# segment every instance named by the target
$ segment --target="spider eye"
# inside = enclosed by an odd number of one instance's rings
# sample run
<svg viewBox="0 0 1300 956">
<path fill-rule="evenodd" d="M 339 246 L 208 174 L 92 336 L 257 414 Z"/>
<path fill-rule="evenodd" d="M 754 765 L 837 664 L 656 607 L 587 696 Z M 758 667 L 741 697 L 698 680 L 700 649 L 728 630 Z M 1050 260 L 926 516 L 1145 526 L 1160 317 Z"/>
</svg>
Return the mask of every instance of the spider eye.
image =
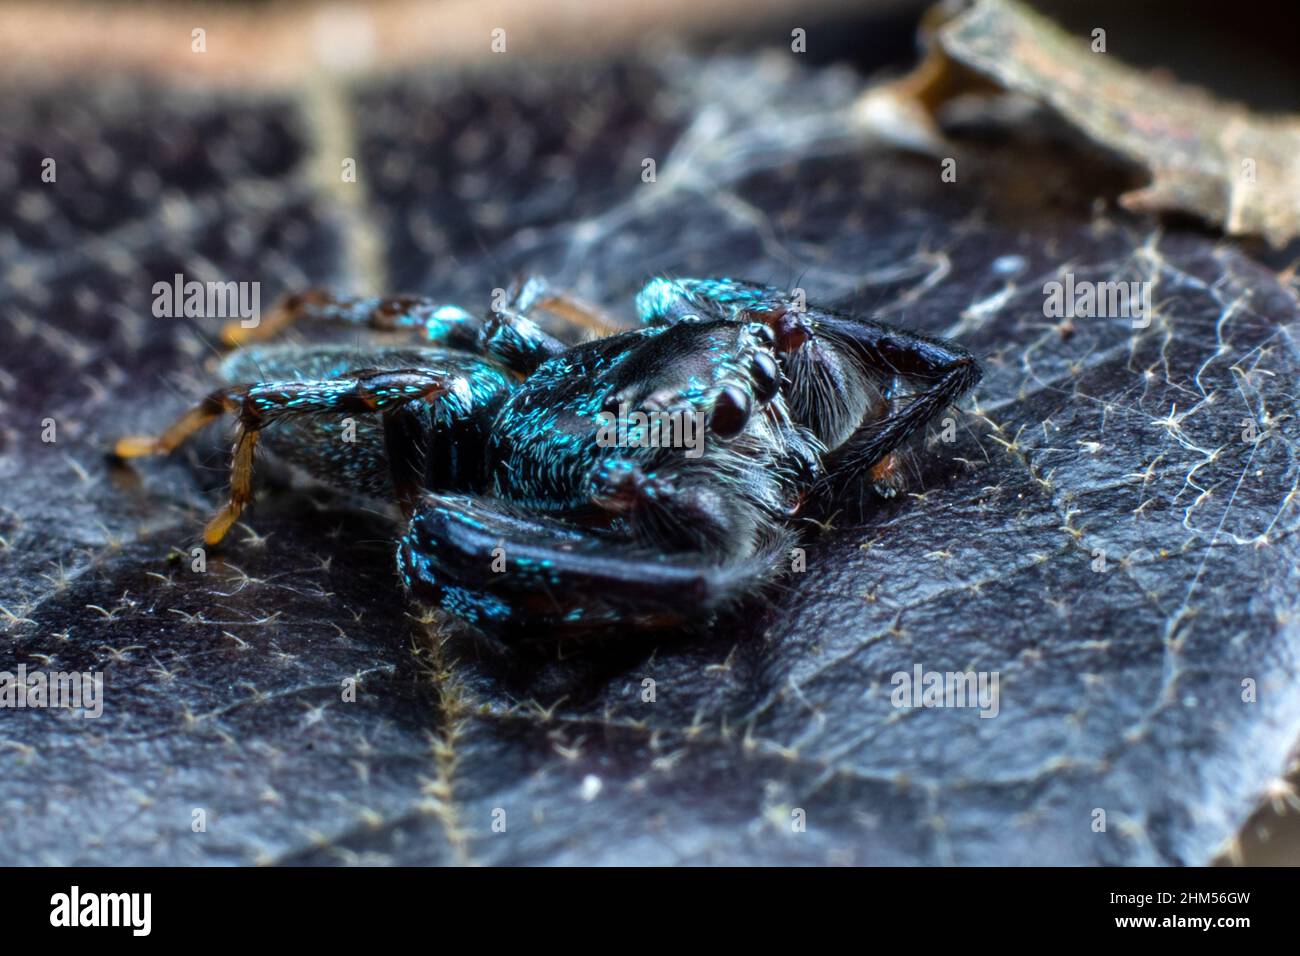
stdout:
<svg viewBox="0 0 1300 956">
<path fill-rule="evenodd" d="M 749 395 L 737 386 L 731 385 L 722 389 L 715 401 L 709 420 L 709 428 L 722 439 L 729 439 L 738 436 L 744 429 L 750 417 L 751 405 Z"/>
<path fill-rule="evenodd" d="M 755 390 L 755 396 L 761 403 L 766 404 L 776 397 L 780 386 L 780 372 L 774 359 L 766 353 L 760 352 L 753 356 L 750 371 Z"/>
<path fill-rule="evenodd" d="M 760 341 L 760 343 L 770 347 L 775 344 L 775 333 L 769 325 L 755 322 L 748 325 L 747 330 L 751 336 Z"/>
</svg>

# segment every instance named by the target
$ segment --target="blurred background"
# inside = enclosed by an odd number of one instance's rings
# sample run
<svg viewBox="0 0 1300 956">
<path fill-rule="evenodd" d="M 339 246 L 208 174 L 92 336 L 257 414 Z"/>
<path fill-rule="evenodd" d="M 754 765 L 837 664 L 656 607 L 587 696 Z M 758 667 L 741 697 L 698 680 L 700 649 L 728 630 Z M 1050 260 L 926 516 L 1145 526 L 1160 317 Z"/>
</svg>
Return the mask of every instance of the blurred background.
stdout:
<svg viewBox="0 0 1300 956">
<path fill-rule="evenodd" d="M 809 63 L 849 63 L 866 74 L 905 69 L 915 60 L 917 24 L 931 4 L 920 0 L 666 0 L 653 4 L 626 2 L 584 3 L 579 0 L 378 0 L 366 3 L 308 2 L 139 3 L 9 0 L 0 19 L 0 69 L 12 82 L 120 69 L 162 73 L 178 81 L 266 86 L 295 81 L 318 70 L 355 71 L 398 68 L 410 64 L 471 62 L 492 55 L 483 37 L 498 26 L 519 26 L 511 52 L 560 59 L 607 54 L 665 36 L 688 40 L 699 51 L 784 45 L 790 24 L 796 22 L 816 38 L 805 51 Z M 1300 39 L 1293 27 L 1294 7 L 1284 3 L 1236 3 L 1229 12 L 1211 0 L 1157 0 L 1139 5 L 1118 0 L 1035 0 L 1030 4 L 1082 38 L 1100 21 L 1113 26 L 1109 49 L 1134 65 L 1168 69 L 1175 75 L 1262 110 L 1291 111 L 1300 106 Z M 219 39 L 198 59 L 177 39 L 180 26 L 202 27 Z"/>
</svg>

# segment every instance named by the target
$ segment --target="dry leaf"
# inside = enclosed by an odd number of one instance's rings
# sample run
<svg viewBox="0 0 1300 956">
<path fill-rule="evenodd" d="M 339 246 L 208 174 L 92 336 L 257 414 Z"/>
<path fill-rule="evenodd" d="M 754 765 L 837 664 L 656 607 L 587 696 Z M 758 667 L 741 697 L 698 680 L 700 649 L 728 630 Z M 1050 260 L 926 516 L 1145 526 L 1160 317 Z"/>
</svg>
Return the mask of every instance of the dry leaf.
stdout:
<svg viewBox="0 0 1300 956">
<path fill-rule="evenodd" d="M 1276 248 L 1300 233 L 1300 119 L 1259 117 L 1240 105 L 1218 101 L 1202 90 L 1172 83 L 1119 62 L 1112 54 L 1098 52 L 1014 0 L 984 0 L 939 30 L 938 42 L 949 56 L 1015 90 L 1046 102 L 1091 138 L 1147 168 L 1153 177 L 1150 186 L 1120 197 L 1126 208 L 1145 211 L 1180 211 L 1194 213 L 1222 226 L 1229 235 L 1261 234 Z"/>
<path fill-rule="evenodd" d="M 561 67 L 513 63 L 482 71 L 400 71 L 325 88 L 206 96 L 96 75 L 40 95 L 8 90 L 0 106 L 0 171 L 45 154 L 60 156 L 58 185 L 26 182 L 0 211 L 0 411 L 0 668 L 103 673 L 104 711 L 96 720 L 35 709 L 0 710 L 0 863 L 143 864 L 319 863 L 1206 864 L 1277 784 L 1300 720 L 1300 562 L 1294 276 L 1177 225 L 1156 235 L 1090 202 L 1116 185 L 1114 170 L 1033 139 L 969 143 L 959 183 L 943 183 L 934 163 L 843 132 L 838 120 L 861 91 L 853 76 L 763 56 Z M 266 482 L 244 529 L 198 571 L 190 548 L 227 475 L 223 434 L 129 476 L 110 471 L 103 453 L 120 434 L 156 430 L 210 386 L 204 367 L 223 318 L 152 316 L 153 282 L 180 274 L 260 280 L 264 302 L 307 285 L 358 280 L 482 307 L 495 284 L 532 269 L 622 317 L 647 274 L 716 274 L 801 283 L 811 298 L 966 342 L 987 368 L 971 411 L 917 456 L 907 495 L 843 507 L 807 545 L 807 565 L 742 620 L 702 635 L 637 640 L 617 630 L 587 647 L 496 649 L 416 623 L 392 567 L 393 528 L 377 515 Z M 1124 319 L 1055 324 L 1044 315 L 1044 285 L 1067 269 L 1085 281 L 1150 281 L 1160 307 L 1145 330 Z M 926 671 L 999 674 L 998 717 L 967 708 L 896 708 L 893 675 Z M 339 143 L 350 143 L 363 177 L 347 206 L 337 187 Z M 661 157 L 656 184 L 640 179 L 645 156 Z M 56 443 L 40 439 L 46 416 L 58 424 Z"/>
</svg>

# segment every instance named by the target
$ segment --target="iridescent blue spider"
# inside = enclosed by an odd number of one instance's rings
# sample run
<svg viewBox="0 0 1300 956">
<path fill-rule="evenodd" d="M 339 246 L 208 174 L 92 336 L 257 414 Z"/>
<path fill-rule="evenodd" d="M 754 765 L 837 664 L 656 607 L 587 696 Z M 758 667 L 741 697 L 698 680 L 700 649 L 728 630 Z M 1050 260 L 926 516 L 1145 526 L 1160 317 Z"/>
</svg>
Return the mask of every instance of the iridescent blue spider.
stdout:
<svg viewBox="0 0 1300 956">
<path fill-rule="evenodd" d="M 407 522 L 397 547 L 397 572 L 412 595 L 485 629 L 502 632 L 667 626 L 698 621 L 752 593 L 779 574 L 794 538 L 792 521 L 809 498 L 837 494 L 866 477 L 886 496 L 899 485 L 896 449 L 981 378 L 972 354 L 951 342 L 812 306 L 783 290 L 735 280 L 656 278 L 636 298 L 641 327 L 619 332 L 534 278 L 518 283 L 486 318 L 418 297 L 343 298 L 316 291 L 292 297 L 255 332 L 259 339 L 298 319 L 324 320 L 413 335 L 411 346 L 375 346 L 358 356 L 355 346 L 250 346 L 227 356 L 222 376 L 231 384 L 214 392 L 157 438 L 125 438 L 116 446 L 119 457 L 169 452 L 199 428 L 228 411 L 238 416 L 229 500 L 207 525 L 205 541 L 218 544 L 252 497 L 252 461 L 259 438 L 274 455 L 343 490 L 396 500 Z M 705 424 L 704 446 L 693 455 L 631 429 L 620 447 L 597 437 L 617 409 L 697 416 Z M 568 346 L 536 324 L 542 312 L 608 334 Z M 345 440 L 339 419 L 352 419 L 354 440 Z M 237 327 L 226 332 L 238 345 L 251 335 Z"/>
</svg>

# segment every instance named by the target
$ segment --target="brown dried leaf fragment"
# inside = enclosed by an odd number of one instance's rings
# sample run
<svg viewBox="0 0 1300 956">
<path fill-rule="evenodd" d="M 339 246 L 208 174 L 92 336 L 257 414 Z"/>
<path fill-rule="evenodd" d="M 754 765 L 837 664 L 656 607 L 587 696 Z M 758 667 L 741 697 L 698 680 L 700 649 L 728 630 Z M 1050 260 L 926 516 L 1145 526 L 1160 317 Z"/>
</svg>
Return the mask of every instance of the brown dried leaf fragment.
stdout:
<svg viewBox="0 0 1300 956">
<path fill-rule="evenodd" d="M 1119 198 L 1124 207 L 1142 211 L 1184 211 L 1202 216 L 1232 235 L 1261 234 L 1275 247 L 1300 234 L 1300 117 L 1259 117 L 1240 105 L 1219 101 L 1202 90 L 1170 82 L 1122 63 L 1110 54 L 1095 52 L 1050 21 L 1013 0 L 982 0 L 939 30 L 938 43 L 950 57 L 1014 90 L 1047 103 L 1092 139 L 1145 167 L 1153 176 L 1150 185 Z"/>
</svg>

